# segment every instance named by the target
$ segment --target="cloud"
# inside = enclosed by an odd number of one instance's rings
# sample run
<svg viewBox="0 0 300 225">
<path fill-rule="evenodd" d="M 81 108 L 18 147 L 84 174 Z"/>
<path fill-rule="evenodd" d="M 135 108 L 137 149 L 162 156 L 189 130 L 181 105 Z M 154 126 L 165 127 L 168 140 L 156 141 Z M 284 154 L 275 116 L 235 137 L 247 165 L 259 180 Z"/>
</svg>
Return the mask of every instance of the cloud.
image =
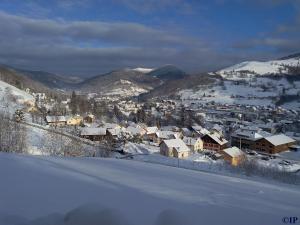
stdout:
<svg viewBox="0 0 300 225">
<path fill-rule="evenodd" d="M 201 63 L 207 56 L 207 44 L 201 40 L 190 37 L 170 31 L 166 29 L 159 29 L 136 23 L 115 23 L 88 21 L 72 21 L 31 18 L 13 15 L 2 12 L 0 12 L 0 25 L 2 34 L 0 37 L 0 62 L 16 66 L 32 69 L 39 69 L 62 73 L 90 75 L 118 68 L 140 66 L 140 65 L 156 67 L 165 64 L 175 64 L 187 68 L 195 68 L 200 69 L 198 59 Z M 211 65 L 206 64 L 202 69 L 205 70 Z"/>
<path fill-rule="evenodd" d="M 40 19 L 34 19 L 6 14 L 7 13 L 0 12 L 0 23 L 4 36 L 14 35 L 10 38 L 20 38 L 17 34 L 22 35 L 22 37 L 29 38 L 36 41 L 43 40 L 51 41 L 51 40 L 68 42 L 86 42 L 91 41 L 95 44 L 122 44 L 138 46 L 139 45 L 155 46 L 166 45 L 183 45 L 194 41 L 190 38 L 181 36 L 149 27 L 136 23 L 112 23 L 88 21 L 79 21 L 71 22 Z"/>
<path fill-rule="evenodd" d="M 232 48 L 228 47 L 228 41 L 224 41 L 217 37 L 218 43 L 211 39 L 205 39 L 189 35 L 182 30 L 179 26 L 171 27 L 148 25 L 134 22 L 83 21 L 74 21 L 55 18 L 51 19 L 37 16 L 31 17 L 20 15 L 15 15 L 0 11 L 0 62 L 18 67 L 37 70 L 45 70 L 62 74 L 93 75 L 120 68 L 141 66 L 150 67 L 156 67 L 166 64 L 174 64 L 188 71 L 206 71 L 215 70 L 251 58 L 261 59 L 261 57 L 272 56 L 272 51 L 265 52 L 259 48 L 269 48 L 276 52 L 293 52 L 300 48 L 297 40 L 299 28 L 297 21 L 293 24 L 282 24 L 280 28 L 259 38 L 244 40 L 233 44 Z M 112 0 L 117 3 L 143 13 L 149 13 L 157 10 L 163 13 L 171 8 L 182 12 L 190 7 L 195 10 L 190 1 L 178 0 L 151 0 L 147 1 L 129 0 Z M 90 7 L 96 2 L 101 2 L 105 0 L 90 0 L 76 1 L 63 0 L 56 2 L 56 6 L 66 10 L 78 7 Z M 282 4 L 275 0 L 267 0 L 268 4 Z M 200 26 L 196 28 L 205 34 L 205 28 Z M 259 49 L 255 53 L 253 49 Z M 245 1 L 243 0 L 231 0 L 235 1 Z M 220 0 L 226 2 L 230 0 Z M 198 33 L 192 31 L 189 33 Z"/>
<path fill-rule="evenodd" d="M 277 37 L 267 36 L 269 37 L 265 37 L 258 39 L 254 39 L 246 40 L 232 44 L 234 49 L 250 52 L 248 51 L 255 51 L 263 56 L 264 55 L 272 55 L 272 51 L 274 53 L 273 55 L 279 56 L 283 56 L 287 54 L 298 52 L 300 51 L 300 45 L 299 38 L 289 38 Z M 268 53 L 270 54 L 266 54 L 266 52 Z"/>
</svg>

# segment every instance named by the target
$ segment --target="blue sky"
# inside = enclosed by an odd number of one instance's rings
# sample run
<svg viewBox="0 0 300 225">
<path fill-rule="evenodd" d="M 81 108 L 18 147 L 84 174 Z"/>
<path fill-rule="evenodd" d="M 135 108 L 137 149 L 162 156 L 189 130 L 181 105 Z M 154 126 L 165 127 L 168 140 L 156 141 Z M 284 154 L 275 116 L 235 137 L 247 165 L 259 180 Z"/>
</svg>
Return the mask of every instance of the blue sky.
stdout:
<svg viewBox="0 0 300 225">
<path fill-rule="evenodd" d="M 34 1 L 2 0 L 0 4 L 0 63 L 2 63 L 33 70 L 45 70 L 57 73 L 75 75 L 89 76 L 125 67 L 158 67 L 165 64 L 173 64 L 189 72 L 200 72 L 216 70 L 226 66 L 246 60 L 263 60 L 275 58 L 300 51 L 300 0 L 212 0 L 208 1 L 200 0 L 95 0 L 38 0 Z"/>
</svg>

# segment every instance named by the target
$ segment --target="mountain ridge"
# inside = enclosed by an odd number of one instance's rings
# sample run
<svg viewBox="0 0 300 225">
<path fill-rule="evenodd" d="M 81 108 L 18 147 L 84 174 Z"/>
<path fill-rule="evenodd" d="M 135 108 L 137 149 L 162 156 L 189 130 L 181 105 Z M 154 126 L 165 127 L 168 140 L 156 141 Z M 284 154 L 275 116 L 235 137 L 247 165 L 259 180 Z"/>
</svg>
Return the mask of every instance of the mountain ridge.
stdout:
<svg viewBox="0 0 300 225">
<path fill-rule="evenodd" d="M 75 90 L 84 94 L 91 93 L 95 93 L 101 95 L 112 95 L 122 97 L 131 97 L 141 95 L 142 98 L 149 97 L 153 97 L 169 95 L 173 95 L 177 92 L 183 89 L 195 89 L 199 85 L 206 83 L 213 83 L 214 77 L 209 80 L 207 74 L 199 74 L 193 75 L 189 74 L 177 67 L 169 64 L 156 68 L 146 68 L 142 67 L 118 69 L 110 72 L 83 79 L 59 75 L 43 71 L 37 71 L 18 69 L 4 65 L 0 66 L 2 69 L 2 75 L 1 79 L 13 85 L 18 86 L 22 83 L 24 87 L 32 88 L 36 90 L 54 89 L 67 91 Z M 276 60 L 264 61 L 247 61 L 236 64 L 213 73 L 208 73 L 212 76 L 217 76 L 219 80 L 223 79 L 234 80 L 248 80 L 260 76 L 280 76 L 299 75 L 300 54 L 296 53 Z M 10 75 L 3 76 L 3 70 L 5 75 L 5 73 Z"/>
</svg>

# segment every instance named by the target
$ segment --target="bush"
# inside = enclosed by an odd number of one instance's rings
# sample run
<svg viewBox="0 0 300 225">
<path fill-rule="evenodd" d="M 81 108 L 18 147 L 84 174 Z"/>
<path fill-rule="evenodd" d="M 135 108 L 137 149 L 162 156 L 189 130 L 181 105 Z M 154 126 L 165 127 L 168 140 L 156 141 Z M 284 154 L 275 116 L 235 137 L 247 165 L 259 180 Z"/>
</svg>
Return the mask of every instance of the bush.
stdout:
<svg viewBox="0 0 300 225">
<path fill-rule="evenodd" d="M 257 176 L 269 178 L 280 181 L 285 183 L 294 184 L 300 184 L 300 177 L 295 173 L 282 169 L 277 166 L 270 167 L 266 167 L 262 165 L 259 164 L 256 159 L 248 159 L 250 158 L 243 160 L 243 163 L 238 166 L 237 169 L 241 171 L 247 176 Z"/>
</svg>

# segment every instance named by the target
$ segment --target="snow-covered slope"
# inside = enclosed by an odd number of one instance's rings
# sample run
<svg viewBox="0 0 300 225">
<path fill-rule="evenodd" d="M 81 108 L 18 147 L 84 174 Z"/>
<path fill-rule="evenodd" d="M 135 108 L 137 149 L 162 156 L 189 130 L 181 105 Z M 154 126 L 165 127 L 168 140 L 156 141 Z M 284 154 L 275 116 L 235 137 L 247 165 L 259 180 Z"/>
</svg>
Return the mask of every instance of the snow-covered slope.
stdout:
<svg viewBox="0 0 300 225">
<path fill-rule="evenodd" d="M 226 68 L 217 72 L 219 74 L 225 78 L 230 79 L 235 79 L 242 76 L 243 77 L 245 77 L 241 75 L 264 75 L 279 74 L 283 74 L 288 72 L 286 66 L 300 66 L 300 58 L 289 58 L 291 59 L 281 60 L 276 60 L 263 62 L 255 61 L 251 61 L 243 62 L 239 64 Z"/>
<path fill-rule="evenodd" d="M 31 225 L 44 224 L 51 225 L 74 224 L 78 225 L 107 224 L 115 225 L 131 224 L 156 225 L 206 224 L 210 225 L 223 224 L 242 225 L 264 224 L 281 225 L 283 217 L 298 216 L 300 204 L 300 192 L 299 187 L 280 184 L 267 184 L 249 180 L 162 166 L 125 160 L 90 158 L 68 158 L 36 157 L 1 153 L 0 158 L 0 225 L 11 225 L 22 224 Z"/>
<path fill-rule="evenodd" d="M 197 101 L 202 103 L 215 101 L 213 102 L 224 104 L 240 104 L 244 105 L 265 106 L 274 106 L 281 96 L 285 95 L 288 96 L 296 96 L 300 94 L 300 81 L 289 82 L 285 78 L 275 79 L 271 79 L 267 77 L 258 77 L 254 79 L 250 79 L 245 82 L 241 80 L 238 82 L 236 81 L 228 80 L 211 85 L 207 86 L 203 85 L 198 87 L 198 89 L 193 89 L 183 90 L 178 93 L 182 100 L 192 100 Z M 284 104 L 284 108 L 291 109 L 300 110 L 300 100 L 296 98 L 295 100 L 286 102 L 290 104 Z"/>
<path fill-rule="evenodd" d="M 148 73 L 154 70 L 155 69 L 149 68 L 145 68 L 137 67 L 139 68 L 135 68 L 132 70 L 144 73 Z"/>
<path fill-rule="evenodd" d="M 143 88 L 143 87 L 128 80 L 122 79 L 118 81 L 117 81 L 112 85 L 111 89 L 102 93 L 102 95 L 107 96 L 117 96 L 128 97 L 137 96 L 140 94 L 145 93 L 149 91 L 150 87 L 146 88 Z"/>
<path fill-rule="evenodd" d="M 202 102 L 212 102 L 212 101 L 223 104 L 235 104 L 250 105 L 271 106 L 280 105 L 290 109 L 300 110 L 300 101 L 298 96 L 300 95 L 300 78 L 297 72 L 300 67 L 300 57 L 296 57 L 292 58 L 289 58 L 264 62 L 252 61 L 244 62 L 210 74 L 212 76 L 217 74 L 226 79 L 217 79 L 214 85 L 199 85 L 198 88 L 188 89 L 179 91 L 178 94 L 183 100 L 194 100 Z M 293 67 L 292 71 L 289 67 Z"/>
<path fill-rule="evenodd" d="M 34 99 L 33 96 L 24 91 L 21 90 L 9 84 L 2 81 L 0 81 L 0 95 L 2 98 L 4 94 L 5 96 L 5 92 L 9 91 L 11 94 L 18 98 L 22 99 L 26 101 L 27 100 L 32 100 Z"/>
<path fill-rule="evenodd" d="M 34 97 L 26 92 L 19 89 L 13 86 L 2 81 L 0 81 L 0 101 L 1 99 L 0 106 L 0 110 L 3 111 L 7 111 L 11 113 L 12 113 L 17 109 L 23 108 L 25 103 L 29 101 L 34 103 Z"/>
</svg>

